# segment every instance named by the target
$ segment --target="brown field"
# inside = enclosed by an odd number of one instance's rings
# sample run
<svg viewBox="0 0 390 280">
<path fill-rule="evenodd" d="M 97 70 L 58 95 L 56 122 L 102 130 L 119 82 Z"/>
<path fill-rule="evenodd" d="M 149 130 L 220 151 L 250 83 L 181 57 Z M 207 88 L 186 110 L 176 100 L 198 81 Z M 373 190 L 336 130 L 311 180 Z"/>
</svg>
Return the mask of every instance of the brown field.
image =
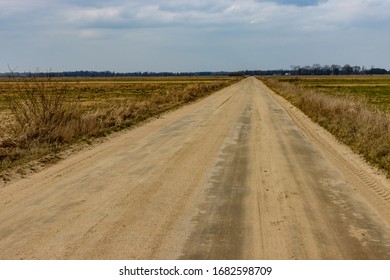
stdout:
<svg viewBox="0 0 390 280">
<path fill-rule="evenodd" d="M 300 109 L 312 119 L 332 133 L 342 142 L 348 145 L 356 152 L 360 154 L 369 162 L 380 168 L 390 175 L 390 76 L 345 76 L 343 77 L 283 77 L 261 78 L 267 85 L 276 92 L 284 97 Z"/>
<path fill-rule="evenodd" d="M 237 78 L 221 77 L 158 77 L 154 78 L 94 78 L 72 79 L 66 78 L 0 79 L 0 171 L 50 155 L 56 154 L 73 143 L 90 143 L 91 139 L 107 135 L 109 133 L 133 126 L 152 117 L 158 116 L 162 113 L 198 99 L 210 94 L 237 81 Z M 50 161 L 57 156 L 50 156 Z"/>
</svg>

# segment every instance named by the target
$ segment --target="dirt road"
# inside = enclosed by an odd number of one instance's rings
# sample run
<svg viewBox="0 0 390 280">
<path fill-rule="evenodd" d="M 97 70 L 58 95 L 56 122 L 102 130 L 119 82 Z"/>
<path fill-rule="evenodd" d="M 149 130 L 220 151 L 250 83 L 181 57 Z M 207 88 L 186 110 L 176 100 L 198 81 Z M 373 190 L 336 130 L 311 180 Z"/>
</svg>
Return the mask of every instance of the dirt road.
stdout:
<svg viewBox="0 0 390 280">
<path fill-rule="evenodd" d="M 167 114 L 142 126 L 121 134 L 98 146 L 70 157 L 62 162 L 30 177 L 0 188 L 0 259 L 390 259 L 390 183 L 303 115 L 253 77 L 248 78 L 198 102 Z"/>
</svg>

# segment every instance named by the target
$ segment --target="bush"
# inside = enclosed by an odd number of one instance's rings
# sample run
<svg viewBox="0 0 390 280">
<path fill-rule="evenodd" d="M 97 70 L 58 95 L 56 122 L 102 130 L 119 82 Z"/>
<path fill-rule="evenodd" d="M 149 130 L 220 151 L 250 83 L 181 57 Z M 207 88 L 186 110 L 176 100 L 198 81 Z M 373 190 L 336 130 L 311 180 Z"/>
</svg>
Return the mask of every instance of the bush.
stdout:
<svg viewBox="0 0 390 280">
<path fill-rule="evenodd" d="M 36 141 L 49 143 L 66 142 L 75 137 L 76 132 L 81 120 L 80 106 L 75 98 L 70 98 L 68 93 L 67 86 L 51 82 L 50 79 L 44 80 L 37 78 L 32 78 L 24 81 L 23 86 L 19 86 L 18 91 L 6 96 L 6 103 L 13 116 L 16 124 L 11 127 L 19 143 L 27 144 Z"/>
</svg>

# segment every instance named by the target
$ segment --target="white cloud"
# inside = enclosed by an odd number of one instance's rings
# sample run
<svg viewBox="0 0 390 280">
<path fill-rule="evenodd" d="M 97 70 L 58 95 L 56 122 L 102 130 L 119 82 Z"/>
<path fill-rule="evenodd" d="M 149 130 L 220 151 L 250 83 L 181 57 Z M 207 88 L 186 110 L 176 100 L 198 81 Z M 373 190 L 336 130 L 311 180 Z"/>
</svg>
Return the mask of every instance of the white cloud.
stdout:
<svg viewBox="0 0 390 280">
<path fill-rule="evenodd" d="M 119 7 L 105 7 L 103 8 L 91 8 L 75 9 L 71 9 L 64 13 L 64 15 L 70 23 L 79 23 L 98 22 L 102 21 L 104 22 L 117 21 L 121 16 L 123 8 Z"/>
<path fill-rule="evenodd" d="M 161 10 L 159 6 L 157 5 L 149 5 L 141 7 L 136 11 L 136 12 L 134 16 L 134 20 L 146 22 L 151 22 L 162 23 L 173 22 L 175 21 L 175 17 L 177 17 L 177 13 Z"/>
</svg>

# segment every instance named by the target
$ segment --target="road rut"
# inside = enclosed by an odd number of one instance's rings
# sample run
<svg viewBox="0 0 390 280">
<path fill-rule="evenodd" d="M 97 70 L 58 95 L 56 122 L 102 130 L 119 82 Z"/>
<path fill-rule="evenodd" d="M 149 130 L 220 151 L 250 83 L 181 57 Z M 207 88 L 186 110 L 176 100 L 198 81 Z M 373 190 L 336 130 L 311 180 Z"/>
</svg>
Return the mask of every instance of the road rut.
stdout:
<svg viewBox="0 0 390 280">
<path fill-rule="evenodd" d="M 58 164 L 29 177 L 7 185 L 0 189 L 0 259 L 390 259 L 390 183 L 322 129 L 255 78 L 250 77 L 197 102 L 165 115 L 142 126 L 120 134 L 92 149 L 72 156 Z"/>
</svg>

